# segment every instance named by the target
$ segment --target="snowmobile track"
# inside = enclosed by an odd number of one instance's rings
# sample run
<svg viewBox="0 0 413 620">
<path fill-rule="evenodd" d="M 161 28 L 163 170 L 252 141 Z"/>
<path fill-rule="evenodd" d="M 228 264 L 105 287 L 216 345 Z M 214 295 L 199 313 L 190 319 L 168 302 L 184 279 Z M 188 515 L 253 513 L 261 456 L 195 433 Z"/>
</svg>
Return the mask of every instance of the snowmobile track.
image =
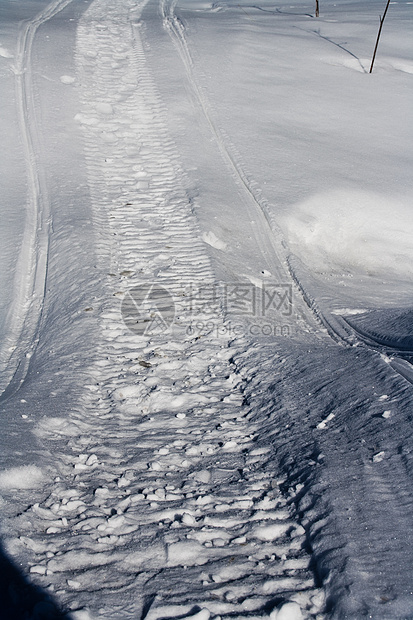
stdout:
<svg viewBox="0 0 413 620">
<path fill-rule="evenodd" d="M 323 595 L 316 585 L 305 543 L 305 533 L 290 510 L 273 474 L 260 469 L 271 457 L 270 448 L 257 445 L 256 427 L 249 418 L 249 407 L 244 404 L 242 370 L 231 360 L 246 343 L 208 334 L 195 338 L 187 328 L 194 316 L 185 299 L 192 289 L 214 283 L 214 274 L 185 190 L 185 180 L 177 149 L 169 137 L 163 106 L 146 60 L 147 46 L 139 13 L 134 3 L 114 0 L 95 0 L 79 21 L 77 41 L 77 63 L 82 107 L 76 118 L 83 130 L 89 184 L 100 247 L 104 296 L 98 309 L 101 334 L 85 376 L 84 395 L 68 417 L 47 417 L 36 427 L 40 439 L 54 452 L 54 468 L 59 474 L 52 483 L 48 497 L 28 507 L 16 538 L 14 551 L 29 568 L 33 578 L 43 587 L 52 584 L 66 610 L 76 608 L 80 591 L 83 606 L 100 610 L 101 618 L 122 619 L 141 617 L 150 620 L 194 614 L 201 609 L 199 618 L 222 617 L 255 618 L 286 601 L 307 618 L 314 618 L 323 606 Z M 121 300 L 132 287 L 155 281 L 182 292 L 181 303 L 177 302 L 178 325 L 173 332 L 130 333 L 120 316 Z M 224 315 L 218 303 L 206 309 L 222 327 Z"/>
<path fill-rule="evenodd" d="M 183 21 L 176 15 L 177 0 L 160 0 L 160 9 L 164 25 L 176 47 L 183 63 L 192 89 L 198 101 L 213 136 L 217 143 L 224 161 L 245 190 L 246 196 L 245 204 L 255 225 L 253 229 L 257 241 L 257 245 L 268 265 L 282 281 L 288 278 L 293 282 L 297 292 L 318 323 L 325 328 L 334 341 L 345 346 L 365 346 L 375 349 L 380 348 L 374 342 L 343 319 L 321 310 L 315 300 L 302 282 L 294 266 L 294 262 L 281 231 L 269 216 L 268 204 L 261 191 L 245 172 L 240 156 L 223 130 L 219 128 L 213 118 L 207 96 L 199 85 L 194 70 L 194 65 L 187 39 Z M 413 371 L 410 363 L 404 360 L 391 361 L 392 368 L 410 382 L 413 382 Z M 391 356 L 392 350 L 383 350 Z"/>
</svg>

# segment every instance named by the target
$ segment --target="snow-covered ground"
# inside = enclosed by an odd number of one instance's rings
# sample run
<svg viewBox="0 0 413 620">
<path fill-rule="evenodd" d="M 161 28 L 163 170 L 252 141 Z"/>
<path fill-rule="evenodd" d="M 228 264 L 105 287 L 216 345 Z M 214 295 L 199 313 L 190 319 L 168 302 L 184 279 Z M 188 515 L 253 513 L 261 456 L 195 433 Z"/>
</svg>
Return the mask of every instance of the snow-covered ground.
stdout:
<svg viewBox="0 0 413 620">
<path fill-rule="evenodd" d="M 337 618 L 407 619 L 413 617 L 412 372 L 413 349 L 412 82 L 413 67 L 411 2 L 391 2 L 372 75 L 368 73 L 383 2 L 320 1 L 320 18 L 314 18 L 315 3 L 299 0 L 287 4 L 183 0 L 3 0 L 0 5 L 1 143 L 0 315 L 1 413 L 0 464 L 0 618 L 13 619 L 236 618 L 286 620 Z"/>
</svg>

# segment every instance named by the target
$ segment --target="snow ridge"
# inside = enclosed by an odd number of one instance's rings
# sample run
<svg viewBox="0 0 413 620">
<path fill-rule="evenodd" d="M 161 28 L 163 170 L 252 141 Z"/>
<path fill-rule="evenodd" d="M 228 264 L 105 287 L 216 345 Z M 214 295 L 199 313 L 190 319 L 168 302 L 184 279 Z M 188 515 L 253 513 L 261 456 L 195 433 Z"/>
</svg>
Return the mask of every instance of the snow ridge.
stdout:
<svg viewBox="0 0 413 620">
<path fill-rule="evenodd" d="M 17 42 L 16 60 L 13 69 L 16 81 L 16 96 L 21 137 L 25 156 L 28 180 L 28 196 L 24 234 L 17 262 L 13 299 L 6 321 L 6 334 L 0 347 L 0 370 L 3 377 L 0 386 L 0 393 L 7 389 L 7 395 L 18 389 L 26 375 L 32 354 L 37 345 L 37 333 L 42 311 L 47 269 L 50 222 L 50 209 L 45 178 L 38 159 L 41 142 L 38 129 L 32 89 L 31 66 L 31 49 L 38 28 L 65 8 L 73 0 L 54 0 L 32 19 L 24 24 Z"/>
</svg>

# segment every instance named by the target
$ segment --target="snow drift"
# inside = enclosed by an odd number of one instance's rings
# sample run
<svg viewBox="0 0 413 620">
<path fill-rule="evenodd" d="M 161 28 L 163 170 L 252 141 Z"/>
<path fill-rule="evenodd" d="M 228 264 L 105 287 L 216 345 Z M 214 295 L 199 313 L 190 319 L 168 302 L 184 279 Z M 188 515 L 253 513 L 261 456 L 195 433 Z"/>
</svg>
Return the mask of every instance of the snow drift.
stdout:
<svg viewBox="0 0 413 620">
<path fill-rule="evenodd" d="M 294 206 L 289 214 L 281 219 L 281 224 L 285 231 L 291 251 L 295 254 L 312 270 L 319 273 L 348 274 L 358 274 L 378 276 L 391 275 L 396 278 L 407 279 L 413 277 L 413 225 L 412 208 L 406 199 L 385 196 L 359 190 L 337 190 L 330 192 L 317 194 Z"/>
</svg>

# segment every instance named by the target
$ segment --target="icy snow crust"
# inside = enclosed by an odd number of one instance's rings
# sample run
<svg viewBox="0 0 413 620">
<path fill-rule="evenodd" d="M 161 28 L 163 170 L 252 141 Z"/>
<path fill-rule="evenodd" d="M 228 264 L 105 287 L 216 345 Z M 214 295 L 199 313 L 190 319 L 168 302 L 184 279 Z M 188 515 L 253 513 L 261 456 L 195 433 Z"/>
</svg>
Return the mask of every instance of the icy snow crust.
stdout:
<svg viewBox="0 0 413 620">
<path fill-rule="evenodd" d="M 312 618 L 407 618 L 413 616 L 412 477 L 412 358 L 411 78 L 413 63 L 408 37 L 409 2 L 391 3 L 373 76 L 366 75 L 382 3 L 325 2 L 316 21 L 312 4 L 301 1 L 288 5 L 155 0 L 57 0 L 1 4 L 0 71 L 6 92 L 0 129 L 11 154 L 3 159 L 1 282 L 5 292 L 1 307 L 2 418 L 0 492 L 2 545 L 0 560 L 0 617 L 89 619 L 234 618 L 292 620 Z"/>
</svg>

